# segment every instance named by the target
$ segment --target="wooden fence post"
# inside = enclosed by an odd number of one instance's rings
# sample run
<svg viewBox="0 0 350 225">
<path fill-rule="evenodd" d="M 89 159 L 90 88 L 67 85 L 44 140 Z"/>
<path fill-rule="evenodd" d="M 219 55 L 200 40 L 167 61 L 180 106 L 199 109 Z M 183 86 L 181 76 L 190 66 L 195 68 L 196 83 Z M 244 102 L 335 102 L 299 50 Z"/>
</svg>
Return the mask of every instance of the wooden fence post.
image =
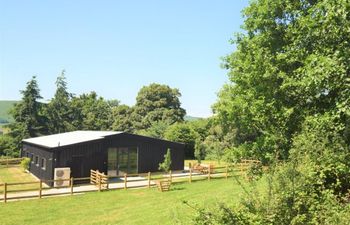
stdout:
<svg viewBox="0 0 350 225">
<path fill-rule="evenodd" d="M 226 165 L 226 179 L 228 179 L 228 165 Z"/>
<path fill-rule="evenodd" d="M 7 201 L 7 183 L 4 183 L 4 203 L 8 202 Z"/>
<path fill-rule="evenodd" d="M 208 181 L 210 181 L 210 179 L 211 169 L 209 165 L 208 170 Z"/>
<path fill-rule="evenodd" d="M 74 181 L 73 177 L 71 177 L 70 182 L 70 194 L 73 195 L 73 183 Z"/>
<path fill-rule="evenodd" d="M 192 181 L 192 169 L 190 167 L 190 170 L 189 183 L 193 182 Z"/>
<path fill-rule="evenodd" d="M 124 188 L 126 191 L 127 187 L 127 175 L 125 172 L 124 177 Z"/>
<path fill-rule="evenodd" d="M 172 171 L 170 170 L 169 173 L 169 177 L 171 183 L 172 181 Z"/>
<path fill-rule="evenodd" d="M 98 186 L 99 190 L 98 190 L 100 193 L 101 189 L 101 177 L 98 173 L 97 177 L 98 175 Z"/>
<path fill-rule="evenodd" d="M 148 188 L 150 188 L 151 176 L 151 172 L 148 172 Z"/>
<path fill-rule="evenodd" d="M 39 198 L 42 198 L 42 181 L 40 178 L 39 187 Z"/>
</svg>

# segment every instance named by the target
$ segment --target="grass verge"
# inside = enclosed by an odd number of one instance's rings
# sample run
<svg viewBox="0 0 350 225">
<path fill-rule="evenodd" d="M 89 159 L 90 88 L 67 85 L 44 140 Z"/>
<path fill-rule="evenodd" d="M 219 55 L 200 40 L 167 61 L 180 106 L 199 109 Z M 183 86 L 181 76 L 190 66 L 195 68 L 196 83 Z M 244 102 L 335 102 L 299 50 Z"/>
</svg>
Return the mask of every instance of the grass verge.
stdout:
<svg viewBox="0 0 350 225">
<path fill-rule="evenodd" d="M 187 201 L 190 205 L 199 207 L 210 206 L 218 202 L 224 202 L 231 205 L 238 203 L 239 197 L 242 192 L 241 188 L 233 178 L 227 179 L 216 179 L 209 181 L 198 181 L 191 183 L 181 183 L 172 186 L 171 191 L 162 193 L 153 188 L 147 189 L 122 190 L 88 193 L 80 195 L 12 202 L 5 204 L 0 203 L 0 212 L 1 224 L 98 224 L 190 224 L 194 214 L 197 212 L 182 202 Z"/>
</svg>

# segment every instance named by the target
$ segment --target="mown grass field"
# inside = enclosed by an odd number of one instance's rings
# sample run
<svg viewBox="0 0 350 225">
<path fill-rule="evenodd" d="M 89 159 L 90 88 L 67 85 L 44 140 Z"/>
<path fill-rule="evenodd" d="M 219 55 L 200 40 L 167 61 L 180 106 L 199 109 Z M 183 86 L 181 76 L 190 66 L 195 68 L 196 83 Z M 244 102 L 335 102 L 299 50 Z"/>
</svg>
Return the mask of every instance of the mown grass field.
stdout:
<svg viewBox="0 0 350 225">
<path fill-rule="evenodd" d="M 183 201 L 187 201 L 191 206 L 198 207 L 207 207 L 219 202 L 224 202 L 231 205 L 239 203 L 239 197 L 242 193 L 242 189 L 233 178 L 227 179 L 214 179 L 210 181 L 199 181 L 191 183 L 181 183 L 172 186 L 171 191 L 162 193 L 154 188 L 148 189 L 118 190 L 88 193 L 80 195 L 29 200 L 4 203 L 0 203 L 0 216 L 2 225 L 9 224 L 75 224 L 161 224 L 191 224 L 191 220 L 196 212 L 195 210 L 183 203 Z"/>
<path fill-rule="evenodd" d="M 23 168 L 18 165 L 14 166 L 15 165 L 11 165 L 8 167 L 5 165 L 0 165 L 0 183 L 11 182 L 24 182 L 35 181 L 34 177 L 32 176 L 28 173 L 24 172 Z"/>
<path fill-rule="evenodd" d="M 13 166 L 7 167 L 1 164 L 0 169 L 0 183 L 5 183 L 5 182 L 9 183 L 24 182 L 29 182 L 36 181 L 36 179 L 30 174 L 23 171 L 23 170 L 24 169 L 19 166 Z M 9 191 L 18 190 L 29 190 L 34 188 L 37 189 L 39 185 L 35 184 L 25 184 L 27 185 L 23 185 L 9 186 L 8 189 Z M 0 186 L 0 195 L 3 191 Z"/>
</svg>

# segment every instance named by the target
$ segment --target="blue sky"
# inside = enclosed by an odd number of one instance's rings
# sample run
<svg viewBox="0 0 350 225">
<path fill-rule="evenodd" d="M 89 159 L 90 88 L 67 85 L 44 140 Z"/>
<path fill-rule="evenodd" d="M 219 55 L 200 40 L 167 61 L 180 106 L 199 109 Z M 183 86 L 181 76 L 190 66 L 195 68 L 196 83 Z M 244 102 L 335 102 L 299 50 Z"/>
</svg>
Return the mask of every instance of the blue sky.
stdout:
<svg viewBox="0 0 350 225">
<path fill-rule="evenodd" d="M 235 47 L 228 43 L 234 32 L 239 32 L 242 21 L 241 10 L 248 4 L 247 0 L 212 1 L 208 0 L 146 1 L 76 1 L 32 1 L 0 0 L 0 100 L 15 100 L 21 98 L 19 91 L 24 88 L 26 83 L 33 75 L 37 76 L 41 93 L 45 100 L 52 98 L 55 90 L 55 79 L 65 68 L 69 91 L 78 95 L 87 92 L 93 91 L 107 99 L 119 99 L 123 104 L 133 105 L 138 91 L 142 86 L 155 82 L 178 88 L 182 94 L 181 101 L 188 115 L 205 117 L 211 115 L 211 106 L 216 100 L 216 94 L 227 80 L 227 71 L 220 68 L 221 57 L 233 51 Z"/>
</svg>

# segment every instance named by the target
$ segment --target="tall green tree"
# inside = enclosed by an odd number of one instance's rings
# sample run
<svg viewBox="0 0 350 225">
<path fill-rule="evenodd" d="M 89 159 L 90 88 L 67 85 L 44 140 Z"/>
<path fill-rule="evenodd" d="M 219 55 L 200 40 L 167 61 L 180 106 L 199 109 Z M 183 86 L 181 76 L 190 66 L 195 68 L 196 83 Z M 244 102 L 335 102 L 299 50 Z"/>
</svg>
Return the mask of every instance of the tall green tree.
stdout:
<svg viewBox="0 0 350 225">
<path fill-rule="evenodd" d="M 54 96 L 45 108 L 46 108 L 46 115 L 48 119 L 48 123 L 47 126 L 50 134 L 60 133 L 70 131 L 75 129 L 72 125 L 72 114 L 70 105 L 71 95 L 67 90 L 67 84 L 65 74 L 65 70 L 63 70 L 61 74 L 57 77 L 56 84 L 56 91 Z"/>
<path fill-rule="evenodd" d="M 131 117 L 132 111 L 133 113 L 133 108 L 128 106 L 124 104 L 120 105 L 118 105 L 113 107 L 112 110 L 110 117 L 111 115 L 110 121 L 111 119 L 111 129 L 116 131 L 133 132 L 134 130 L 133 123 Z"/>
<path fill-rule="evenodd" d="M 268 178 L 268 188 L 264 194 L 253 191 L 248 193 L 247 197 L 238 208 L 232 210 L 223 206 L 220 211 L 201 214 L 197 224 L 348 224 L 350 212 L 348 201 L 350 162 L 349 120 L 350 114 L 350 2 L 345 0 L 325 1 L 255 0 L 244 10 L 245 22 L 243 27 L 247 32 L 236 36 L 237 51 L 226 57 L 225 66 L 229 71 L 230 83 L 224 86 L 219 96 L 219 101 L 214 107 L 225 131 L 236 129 L 234 144 L 248 154 L 268 158 L 272 156 L 289 160 L 270 165 L 271 173 Z"/>
<path fill-rule="evenodd" d="M 167 122 L 169 121 L 154 121 L 149 128 L 142 130 L 135 131 L 138 133 L 138 134 L 152 137 L 157 138 L 163 139 L 166 131 L 169 127 L 171 125 Z"/>
<path fill-rule="evenodd" d="M 199 137 L 198 133 L 193 130 L 187 123 L 177 123 L 168 127 L 168 129 L 166 130 L 164 135 L 165 139 L 172 141 L 180 142 L 185 144 L 185 157 L 193 159 L 194 157 L 194 150 L 195 142 Z"/>
<path fill-rule="evenodd" d="M 308 1 L 258 0 L 253 2 L 243 12 L 245 19 L 243 27 L 244 33 L 237 34 L 233 42 L 236 46 L 236 50 L 225 58 L 223 66 L 229 70 L 230 83 L 224 86 L 220 92 L 218 102 L 214 105 L 214 109 L 218 116 L 223 127 L 227 130 L 236 129 L 235 145 L 247 145 L 247 151 L 254 151 L 261 159 L 272 156 L 287 159 L 293 136 L 301 130 L 301 126 L 307 116 L 323 114 L 329 111 L 340 123 L 339 131 L 349 144 L 350 88 L 350 52 L 349 47 L 350 37 L 349 2 L 345 0 L 329 1 Z"/>
<path fill-rule="evenodd" d="M 138 94 L 136 98 L 136 103 L 133 111 L 132 118 L 136 129 L 146 129 L 150 127 L 154 122 L 159 121 L 166 121 L 170 124 L 183 121 L 186 113 L 182 107 L 181 109 L 181 104 L 179 98 L 181 95 L 178 89 L 174 88 L 170 88 L 169 86 L 154 83 L 147 86 L 142 87 Z"/>
<path fill-rule="evenodd" d="M 200 138 L 200 140 L 204 140 L 209 134 L 210 129 L 214 126 L 214 117 L 210 117 L 208 118 L 204 118 L 196 120 L 190 121 L 186 121 L 187 124 L 195 131 L 199 134 Z"/>
<path fill-rule="evenodd" d="M 231 151 L 232 147 L 233 138 L 235 133 L 233 132 L 224 132 L 221 126 L 214 123 L 213 123 L 211 127 L 209 128 L 208 133 L 203 143 L 205 149 L 205 153 L 206 159 L 221 161 L 227 151 Z M 231 161 L 230 157 L 229 160 Z M 226 159 L 228 158 L 227 156 Z"/>
<path fill-rule="evenodd" d="M 22 138 L 36 137 L 47 133 L 47 130 L 45 126 L 46 120 L 42 113 L 43 104 L 37 100 L 42 99 L 40 94 L 40 90 L 38 86 L 37 81 L 34 75 L 31 80 L 27 82 L 27 86 L 24 90 L 20 91 L 22 95 L 22 100 L 13 107 L 10 111 L 10 113 L 14 119 L 14 122 L 9 125 L 10 131 L 9 135 L 14 138 L 16 149 L 13 150 L 19 152 Z"/>
<path fill-rule="evenodd" d="M 73 119 L 72 124 L 76 130 L 108 130 L 111 126 L 110 115 L 112 111 L 111 105 L 105 100 L 101 97 L 100 97 L 94 92 L 87 94 L 83 94 L 78 97 L 73 97 L 71 103 L 71 107 L 73 114 Z"/>
<path fill-rule="evenodd" d="M 6 134 L 2 135 L 0 135 L 0 156 L 17 157 L 19 156 L 19 150 L 16 146 L 13 138 L 10 136 Z"/>
<path fill-rule="evenodd" d="M 197 138 L 195 142 L 194 151 L 194 155 L 196 159 L 199 164 L 201 163 L 201 160 L 205 159 L 205 147 L 203 143 L 200 138 Z"/>
</svg>

